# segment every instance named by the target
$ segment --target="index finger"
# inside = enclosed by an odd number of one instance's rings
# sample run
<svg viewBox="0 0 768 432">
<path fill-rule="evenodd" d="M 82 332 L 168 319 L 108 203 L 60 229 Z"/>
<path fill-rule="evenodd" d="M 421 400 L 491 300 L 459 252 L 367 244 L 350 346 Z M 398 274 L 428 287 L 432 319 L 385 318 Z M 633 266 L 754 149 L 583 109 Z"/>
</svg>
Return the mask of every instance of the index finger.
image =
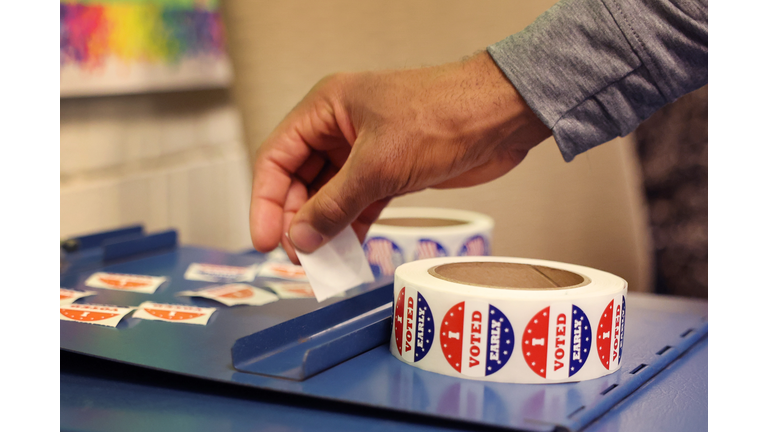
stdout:
<svg viewBox="0 0 768 432">
<path fill-rule="evenodd" d="M 261 252 L 266 252 L 273 249 L 278 245 L 283 228 L 283 214 L 287 195 L 293 176 L 307 161 L 312 153 L 311 148 L 303 141 L 298 133 L 289 132 L 281 134 L 263 144 L 258 153 L 255 161 L 250 213 L 250 223 L 252 240 L 255 249 Z"/>
</svg>

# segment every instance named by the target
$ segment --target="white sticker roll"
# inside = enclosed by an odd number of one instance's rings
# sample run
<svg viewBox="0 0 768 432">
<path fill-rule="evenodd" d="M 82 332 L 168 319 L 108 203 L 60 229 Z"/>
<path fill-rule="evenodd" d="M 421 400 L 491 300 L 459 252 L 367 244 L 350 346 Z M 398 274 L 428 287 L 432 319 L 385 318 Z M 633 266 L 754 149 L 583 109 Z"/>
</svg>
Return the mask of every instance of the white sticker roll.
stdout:
<svg viewBox="0 0 768 432">
<path fill-rule="evenodd" d="M 491 254 L 491 239 L 494 222 L 492 218 L 484 214 L 456 209 L 408 207 L 395 207 L 384 209 L 376 223 L 372 225 L 367 235 L 363 248 L 375 276 L 386 275 L 393 275 L 398 265 L 421 259 L 451 256 L 486 256 Z"/>
<path fill-rule="evenodd" d="M 395 357 L 418 368 L 451 376 L 480 380 L 513 383 L 550 383 L 573 382 L 597 378 L 617 371 L 621 365 L 623 346 L 627 284 L 624 279 L 606 272 L 582 266 L 542 260 L 499 257 L 446 257 L 415 261 L 399 266 L 395 272 L 393 321 L 390 350 Z"/>
</svg>

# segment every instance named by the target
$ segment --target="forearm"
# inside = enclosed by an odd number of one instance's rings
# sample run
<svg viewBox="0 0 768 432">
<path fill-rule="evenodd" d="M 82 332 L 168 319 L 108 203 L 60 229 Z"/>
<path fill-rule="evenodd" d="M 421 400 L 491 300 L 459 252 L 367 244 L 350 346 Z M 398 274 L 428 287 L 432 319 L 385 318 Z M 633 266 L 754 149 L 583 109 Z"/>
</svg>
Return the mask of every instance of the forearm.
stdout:
<svg viewBox="0 0 768 432">
<path fill-rule="evenodd" d="M 707 0 L 562 0 L 523 31 L 487 48 L 489 53 L 538 117 L 551 129 L 565 159 L 569 161 L 576 155 L 617 136 L 625 136 L 663 105 L 707 83 Z"/>
</svg>

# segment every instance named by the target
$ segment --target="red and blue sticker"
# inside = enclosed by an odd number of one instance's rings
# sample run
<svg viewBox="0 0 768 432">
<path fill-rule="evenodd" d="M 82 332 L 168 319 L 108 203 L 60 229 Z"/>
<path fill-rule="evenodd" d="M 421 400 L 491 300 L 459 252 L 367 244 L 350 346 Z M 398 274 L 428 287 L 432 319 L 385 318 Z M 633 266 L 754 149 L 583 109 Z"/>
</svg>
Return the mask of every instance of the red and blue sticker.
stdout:
<svg viewBox="0 0 768 432">
<path fill-rule="evenodd" d="M 369 263 L 372 271 L 375 277 L 393 275 L 397 267 L 404 263 L 404 257 L 401 249 L 395 243 L 388 239 L 383 237 L 373 237 L 366 240 L 363 246 L 364 252 Z"/>
<path fill-rule="evenodd" d="M 418 241 L 414 259 L 417 260 L 431 258 L 443 257 L 448 256 L 446 249 L 439 243 L 433 240 L 429 239 L 421 239 Z"/>
<path fill-rule="evenodd" d="M 445 315 L 442 321 L 440 331 L 440 343 L 445 358 L 456 371 L 465 375 L 478 377 L 491 375 L 501 369 L 508 361 L 512 354 L 514 346 L 514 332 L 508 319 L 499 309 L 486 302 L 474 300 L 468 300 L 453 306 Z"/>
<path fill-rule="evenodd" d="M 459 252 L 459 256 L 486 256 L 490 254 L 489 246 L 489 242 L 483 235 L 477 235 L 472 237 L 465 241 L 461 248 Z"/>
<path fill-rule="evenodd" d="M 524 359 L 533 372 L 545 379 L 563 379 L 576 375 L 586 362 L 589 355 L 592 342 L 592 332 L 589 321 L 585 313 L 576 305 L 562 303 L 549 306 L 538 312 L 528 323 L 524 331 L 522 347 Z"/>
<path fill-rule="evenodd" d="M 393 330 L 399 355 L 408 362 L 412 363 L 417 362 L 425 357 L 431 348 L 435 333 L 434 328 L 434 322 L 431 310 L 426 300 L 415 288 L 403 287 L 400 291 L 395 302 L 393 318 Z"/>
<path fill-rule="evenodd" d="M 623 351 L 624 324 L 625 322 L 625 299 L 623 295 L 620 295 L 611 300 L 604 310 L 599 322 L 599 326 L 597 330 L 596 343 L 599 358 L 602 365 L 608 370 L 614 370 L 619 367 Z"/>
</svg>

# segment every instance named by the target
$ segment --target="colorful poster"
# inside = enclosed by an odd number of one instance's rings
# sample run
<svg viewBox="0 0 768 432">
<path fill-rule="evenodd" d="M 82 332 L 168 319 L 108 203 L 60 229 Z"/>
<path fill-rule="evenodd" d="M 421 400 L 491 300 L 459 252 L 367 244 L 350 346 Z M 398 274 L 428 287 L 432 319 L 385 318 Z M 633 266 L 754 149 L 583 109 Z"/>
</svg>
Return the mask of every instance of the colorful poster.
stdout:
<svg viewBox="0 0 768 432">
<path fill-rule="evenodd" d="M 60 6 L 60 93 L 62 97 L 221 87 L 227 86 L 231 79 L 231 68 L 225 52 L 224 35 L 221 18 L 218 11 L 218 0 L 61 0 Z"/>
</svg>

